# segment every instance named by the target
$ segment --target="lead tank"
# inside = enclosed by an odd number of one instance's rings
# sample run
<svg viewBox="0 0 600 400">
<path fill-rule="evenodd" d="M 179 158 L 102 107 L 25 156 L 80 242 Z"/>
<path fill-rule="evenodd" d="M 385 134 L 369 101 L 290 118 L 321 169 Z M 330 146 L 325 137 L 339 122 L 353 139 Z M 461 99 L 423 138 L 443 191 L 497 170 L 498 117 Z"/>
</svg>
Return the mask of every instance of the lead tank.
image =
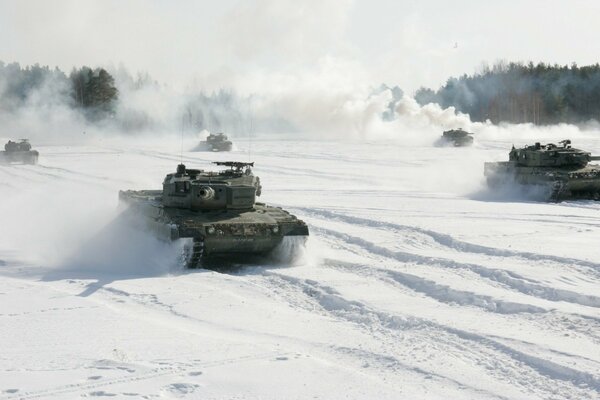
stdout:
<svg viewBox="0 0 600 400">
<path fill-rule="evenodd" d="M 161 237 L 170 240 L 190 238 L 194 241 L 186 261 L 188 268 L 196 268 L 203 258 L 215 256 L 260 255 L 269 253 L 281 243 L 285 236 L 308 236 L 309 232 L 306 223 L 279 207 L 274 207 L 256 201 L 256 197 L 261 196 L 261 186 L 259 177 L 255 176 L 251 169 L 255 163 L 235 162 L 214 162 L 228 168 L 218 171 L 206 171 L 198 169 L 188 169 L 184 164 L 179 164 L 175 173 L 168 173 L 163 182 L 163 190 L 119 191 L 120 200 L 142 216 L 148 226 Z"/>
<path fill-rule="evenodd" d="M 562 140 L 558 145 L 551 143 L 544 145 L 537 143 L 520 148 L 516 148 L 513 146 L 509 154 L 509 162 L 485 162 L 484 167 L 484 174 L 490 187 L 495 187 L 505 184 L 514 184 L 541 188 L 543 196 L 548 200 L 557 201 L 572 199 L 600 199 L 600 165 L 588 163 L 594 160 L 600 160 L 600 156 L 593 156 L 588 152 L 571 147 L 571 140 Z"/>
<path fill-rule="evenodd" d="M 38 160 L 39 155 L 38 151 L 32 149 L 31 145 L 27 139 L 22 139 L 17 142 L 10 140 L 4 145 L 4 151 L 0 151 L 0 163 L 7 164 L 13 163 L 36 164 Z"/>
</svg>

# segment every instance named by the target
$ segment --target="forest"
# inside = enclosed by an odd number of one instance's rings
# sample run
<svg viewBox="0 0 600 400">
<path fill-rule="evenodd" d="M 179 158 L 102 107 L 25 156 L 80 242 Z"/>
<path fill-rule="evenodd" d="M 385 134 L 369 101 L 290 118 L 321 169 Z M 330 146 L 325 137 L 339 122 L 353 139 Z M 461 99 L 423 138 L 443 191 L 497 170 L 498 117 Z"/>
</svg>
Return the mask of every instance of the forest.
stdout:
<svg viewBox="0 0 600 400">
<path fill-rule="evenodd" d="M 74 68 L 68 76 L 57 68 L 51 69 L 47 66 L 34 65 L 22 67 L 17 63 L 6 64 L 0 61 L 0 109 L 9 110 L 14 110 L 32 103 L 50 104 L 55 103 L 65 103 L 72 107 L 80 110 L 90 120 L 102 119 L 113 115 L 119 92 L 115 85 L 115 80 L 104 68 L 93 69 L 85 66 L 78 69 Z"/>
<path fill-rule="evenodd" d="M 429 88 L 419 88 L 414 97 L 419 104 L 437 103 L 443 108 L 453 107 L 459 112 L 468 114 L 472 121 L 479 121 L 544 124 L 569 123 L 580 123 L 592 120 L 600 121 L 600 64 L 579 67 L 575 64 L 567 66 L 545 64 L 499 62 L 490 67 L 485 65 L 476 73 L 448 79 L 445 85 L 435 91 Z M 160 89 L 160 85 L 146 74 L 133 78 L 127 71 L 87 67 L 73 68 L 68 75 L 59 69 L 37 64 L 23 67 L 17 63 L 0 62 L 0 111 L 14 111 L 22 107 L 55 104 L 65 105 L 80 112 L 90 123 L 110 119 L 126 130 L 137 131 L 160 125 L 153 114 L 147 110 L 137 108 L 126 99 L 121 98 L 120 93 L 141 93 L 146 88 Z M 240 98 L 233 91 L 222 90 L 209 94 L 198 92 L 189 93 L 179 102 L 173 121 L 181 129 L 197 131 L 204 129 L 244 131 L 249 124 L 250 98 Z M 395 117 L 394 108 L 403 94 L 399 88 L 382 85 L 372 93 L 391 90 L 393 97 L 388 107 L 382 114 L 382 119 L 389 120 Z M 272 116 L 265 123 L 288 130 L 287 122 Z"/>
<path fill-rule="evenodd" d="M 419 104 L 437 103 L 444 108 L 452 106 L 458 111 L 469 115 L 471 120 L 480 122 L 488 120 L 494 123 L 506 122 L 515 123 L 530 123 L 542 125 L 561 123 L 580 123 L 592 120 L 600 121 L 600 64 L 579 67 L 575 64 L 562 66 L 556 64 L 532 63 L 498 62 L 491 67 L 484 65 L 480 71 L 470 76 L 466 74 L 458 78 L 451 78 L 437 91 L 427 88 L 421 88 L 415 93 L 415 98 Z"/>
<path fill-rule="evenodd" d="M 240 111 L 248 108 L 239 97 L 230 91 L 221 90 L 208 94 L 201 92 L 192 92 L 175 99 L 146 73 L 138 73 L 135 77 L 122 67 L 110 69 L 83 67 L 73 68 L 68 75 L 59 69 L 41 65 L 22 66 L 18 63 L 5 63 L 0 60 L 0 112 L 13 113 L 28 107 L 40 109 L 56 105 L 65 106 L 74 111 L 81 113 L 89 123 L 102 123 L 110 121 L 122 130 L 132 132 L 163 128 L 174 125 L 178 129 L 197 132 L 206 129 L 213 131 L 224 130 L 241 130 L 247 117 Z M 167 116 L 167 121 L 160 120 L 165 115 L 156 115 L 152 106 L 148 107 L 149 102 L 154 101 L 156 96 L 165 95 L 164 102 L 176 103 L 168 108 L 174 114 Z"/>
</svg>

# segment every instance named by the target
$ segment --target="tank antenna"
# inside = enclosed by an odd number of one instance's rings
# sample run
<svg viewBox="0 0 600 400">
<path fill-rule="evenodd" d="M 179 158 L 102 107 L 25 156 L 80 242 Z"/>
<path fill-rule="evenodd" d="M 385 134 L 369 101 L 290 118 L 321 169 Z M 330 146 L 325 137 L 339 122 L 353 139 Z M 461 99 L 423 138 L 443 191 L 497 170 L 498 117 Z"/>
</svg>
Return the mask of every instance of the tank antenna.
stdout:
<svg viewBox="0 0 600 400">
<path fill-rule="evenodd" d="M 248 158 L 248 162 L 251 162 L 252 142 L 253 121 L 253 120 L 251 103 L 252 99 L 250 96 L 249 103 L 248 107 L 249 109 L 250 124 L 249 135 L 249 143 Z"/>
<path fill-rule="evenodd" d="M 180 147 L 180 164 L 183 164 L 183 133 L 184 127 L 183 129 L 184 121 L 184 117 L 182 114 L 181 125 L 181 129 Z"/>
</svg>

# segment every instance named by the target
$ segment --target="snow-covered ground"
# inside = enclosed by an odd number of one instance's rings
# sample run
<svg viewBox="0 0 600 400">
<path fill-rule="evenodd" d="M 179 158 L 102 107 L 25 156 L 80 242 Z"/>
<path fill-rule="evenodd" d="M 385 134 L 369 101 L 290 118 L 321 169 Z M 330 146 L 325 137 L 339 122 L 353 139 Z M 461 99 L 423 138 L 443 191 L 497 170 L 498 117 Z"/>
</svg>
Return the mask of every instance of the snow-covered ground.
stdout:
<svg viewBox="0 0 600 400">
<path fill-rule="evenodd" d="M 341 142 L 254 140 L 251 157 L 263 184 L 262 201 L 284 207 L 309 223 L 311 234 L 305 253 L 292 267 L 274 263 L 237 268 L 227 273 L 204 270 L 187 271 L 180 268 L 180 244 L 166 244 L 119 222 L 117 198 L 118 189 L 160 188 L 162 178 L 182 160 L 189 166 L 208 168 L 210 160 L 248 160 L 247 144 L 237 143 L 237 152 L 224 153 L 179 152 L 179 143 L 107 140 L 76 146 L 41 145 L 39 166 L 0 166 L 0 399 L 103 397 L 130 398 L 342 399 L 600 399 L 600 204 L 591 201 L 549 204 L 530 201 L 516 194 L 492 194 L 483 187 L 483 161 L 506 159 L 510 141 L 480 141 L 472 148 L 441 148 L 380 143 L 350 144 Z M 573 144 L 600 154 L 600 140 L 581 139 Z"/>
</svg>

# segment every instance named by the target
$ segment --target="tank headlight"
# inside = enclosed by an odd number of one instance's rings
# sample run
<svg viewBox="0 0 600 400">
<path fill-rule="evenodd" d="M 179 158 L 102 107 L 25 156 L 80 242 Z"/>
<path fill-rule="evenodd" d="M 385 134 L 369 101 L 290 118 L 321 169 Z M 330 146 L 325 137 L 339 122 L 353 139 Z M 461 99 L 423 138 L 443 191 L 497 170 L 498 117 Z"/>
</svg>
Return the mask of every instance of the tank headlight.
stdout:
<svg viewBox="0 0 600 400">
<path fill-rule="evenodd" d="M 271 230 L 273 233 L 277 233 L 279 232 L 279 228 L 276 224 L 276 226 L 273 226 L 271 229 Z"/>
<path fill-rule="evenodd" d="M 209 226 L 206 230 L 208 234 L 214 234 L 215 232 L 215 228 L 213 226 Z"/>
</svg>

